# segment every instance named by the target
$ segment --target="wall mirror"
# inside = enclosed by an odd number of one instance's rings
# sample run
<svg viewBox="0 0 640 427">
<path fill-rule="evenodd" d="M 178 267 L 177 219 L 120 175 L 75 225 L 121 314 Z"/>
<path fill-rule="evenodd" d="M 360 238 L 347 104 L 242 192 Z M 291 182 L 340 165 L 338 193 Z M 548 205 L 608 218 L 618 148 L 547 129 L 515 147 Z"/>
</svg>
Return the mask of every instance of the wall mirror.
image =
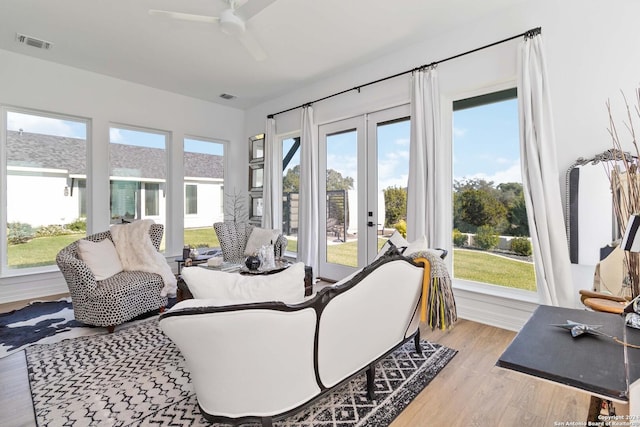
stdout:
<svg viewBox="0 0 640 427">
<path fill-rule="evenodd" d="M 566 171 L 566 195 L 565 218 L 571 263 L 589 265 L 596 265 L 601 259 L 600 249 L 619 239 L 618 227 L 612 203 L 611 187 L 607 170 L 613 166 L 609 162 L 619 161 L 622 155 L 611 150 L 607 150 L 590 158 L 578 158 L 574 164 Z M 628 159 L 634 158 L 631 154 L 624 152 Z"/>
<path fill-rule="evenodd" d="M 261 190 L 263 186 L 264 169 L 263 165 L 251 165 L 250 170 L 250 178 L 249 176 L 250 184 L 250 190 L 252 191 Z"/>
<path fill-rule="evenodd" d="M 250 162 L 259 161 L 264 161 L 264 134 L 260 134 L 250 138 L 250 154 L 249 156 Z"/>
</svg>

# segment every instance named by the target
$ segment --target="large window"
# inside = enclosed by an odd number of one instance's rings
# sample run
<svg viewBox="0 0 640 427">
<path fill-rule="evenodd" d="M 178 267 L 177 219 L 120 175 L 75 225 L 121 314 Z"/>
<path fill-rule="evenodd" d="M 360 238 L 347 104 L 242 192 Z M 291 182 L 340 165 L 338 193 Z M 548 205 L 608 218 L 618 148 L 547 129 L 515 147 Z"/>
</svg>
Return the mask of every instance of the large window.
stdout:
<svg viewBox="0 0 640 427">
<path fill-rule="evenodd" d="M 297 247 L 298 226 L 299 214 L 299 195 L 300 173 L 300 137 L 284 138 L 282 144 L 283 161 L 282 165 L 283 171 L 283 232 L 288 238 L 287 252 L 297 253 Z"/>
<path fill-rule="evenodd" d="M 4 109 L 3 113 L 6 125 L 4 139 L 6 143 L 3 158 L 2 218 L 6 224 L 2 254 L 2 271 L 55 265 L 55 257 L 58 251 L 68 244 L 86 235 L 86 201 L 85 194 L 88 121 L 72 117 L 15 109 Z"/>
<path fill-rule="evenodd" d="M 453 241 L 454 245 L 453 264 L 454 278 L 532 291 L 536 291 L 536 286 L 521 175 L 517 97 L 516 88 L 453 102 L 453 111 L 453 180 L 454 220 Z"/>
<path fill-rule="evenodd" d="M 213 247 L 220 246 L 212 224 L 224 220 L 224 159 L 225 143 L 199 138 L 185 138 L 184 145 L 184 244 L 194 247 Z"/>
<path fill-rule="evenodd" d="M 146 218 L 150 218 L 158 223 L 166 224 L 166 206 L 163 188 L 165 184 L 167 164 L 166 149 L 168 138 L 168 134 L 164 132 L 123 126 L 110 126 L 110 206 L 111 222 L 115 223 Z"/>
</svg>

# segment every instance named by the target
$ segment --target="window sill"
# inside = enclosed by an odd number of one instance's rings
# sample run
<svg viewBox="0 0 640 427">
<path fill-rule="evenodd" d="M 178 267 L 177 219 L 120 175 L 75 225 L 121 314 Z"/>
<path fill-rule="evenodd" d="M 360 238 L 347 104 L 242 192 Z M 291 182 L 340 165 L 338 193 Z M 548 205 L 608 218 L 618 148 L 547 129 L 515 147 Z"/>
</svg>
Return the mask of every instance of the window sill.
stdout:
<svg viewBox="0 0 640 427">
<path fill-rule="evenodd" d="M 518 289 L 464 280 L 453 278 L 453 288 L 472 293 L 513 300 L 537 304 L 541 303 L 537 292 L 529 291 Z"/>
<path fill-rule="evenodd" d="M 500 328 L 508 330 L 517 331 L 523 326 L 540 303 L 539 295 L 534 292 L 462 280 L 453 279 L 453 287 L 459 317 Z"/>
</svg>

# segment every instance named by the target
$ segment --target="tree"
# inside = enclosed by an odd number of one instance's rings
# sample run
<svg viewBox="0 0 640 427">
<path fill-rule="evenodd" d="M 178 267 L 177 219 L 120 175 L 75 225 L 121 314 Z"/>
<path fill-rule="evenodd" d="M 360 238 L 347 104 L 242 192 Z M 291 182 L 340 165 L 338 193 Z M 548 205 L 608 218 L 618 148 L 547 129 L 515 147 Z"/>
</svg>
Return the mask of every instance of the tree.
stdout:
<svg viewBox="0 0 640 427">
<path fill-rule="evenodd" d="M 346 190 L 353 189 L 354 179 L 351 177 L 343 177 L 341 173 L 332 169 L 328 169 L 326 174 L 327 184 L 327 191 L 338 190 Z M 283 192 L 286 193 L 292 192 L 298 194 L 300 186 L 300 165 L 297 165 L 292 168 L 288 169 L 283 178 Z"/>
<path fill-rule="evenodd" d="M 385 226 L 391 226 L 397 223 L 401 220 L 406 220 L 407 193 L 407 189 L 393 186 L 383 190 L 385 205 Z"/>
<path fill-rule="evenodd" d="M 327 191 L 336 190 L 346 190 L 353 189 L 354 179 L 351 177 L 343 177 L 341 173 L 332 169 L 328 169 L 326 175 L 326 187 Z"/>
<path fill-rule="evenodd" d="M 506 223 L 507 208 L 498 201 L 492 194 L 484 190 L 465 189 L 459 194 L 460 212 L 460 220 L 473 226 L 478 227 L 485 225 L 489 225 L 493 227 L 497 230 L 503 229 Z"/>
<path fill-rule="evenodd" d="M 298 193 L 300 184 L 300 165 L 297 165 L 292 168 L 288 169 L 286 173 L 283 178 L 283 193 Z"/>
</svg>

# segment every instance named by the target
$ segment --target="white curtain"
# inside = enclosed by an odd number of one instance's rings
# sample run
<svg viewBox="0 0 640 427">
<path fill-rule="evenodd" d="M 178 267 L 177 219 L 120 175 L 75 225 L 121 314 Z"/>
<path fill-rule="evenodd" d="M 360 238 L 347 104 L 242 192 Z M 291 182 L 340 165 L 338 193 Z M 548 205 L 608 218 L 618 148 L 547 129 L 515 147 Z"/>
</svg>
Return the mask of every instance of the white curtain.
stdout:
<svg viewBox="0 0 640 427">
<path fill-rule="evenodd" d="M 450 243 L 450 221 L 447 212 L 447 200 L 451 199 L 445 195 L 443 190 L 450 187 L 444 183 L 450 179 L 451 173 L 441 139 L 440 100 L 437 71 L 434 66 L 424 70 L 413 72 L 411 80 L 411 119 L 410 156 L 407 207 L 407 240 L 412 241 L 420 237 L 425 236 L 429 245 L 433 247 L 448 247 Z"/>
<path fill-rule="evenodd" d="M 314 274 L 317 270 L 318 262 L 318 230 L 319 226 L 318 201 L 319 194 L 318 185 L 318 161 L 319 151 L 317 137 L 313 117 L 313 110 L 311 106 L 305 106 L 302 110 L 301 139 L 301 161 L 299 222 L 298 239 L 298 255 L 297 260 L 313 267 Z"/>
<path fill-rule="evenodd" d="M 572 307 L 574 298 L 567 242 L 562 208 L 559 177 L 556 158 L 556 146 L 552 118 L 550 97 L 541 35 L 526 37 L 520 47 L 519 60 L 518 89 L 522 175 L 529 225 L 533 246 L 538 291 L 544 304 Z"/>
<path fill-rule="evenodd" d="M 264 152 L 264 168 L 263 191 L 263 207 L 262 226 L 265 228 L 278 229 L 282 229 L 282 166 L 282 147 L 275 138 L 276 130 L 276 123 L 274 118 L 267 118 L 265 129 Z"/>
</svg>

